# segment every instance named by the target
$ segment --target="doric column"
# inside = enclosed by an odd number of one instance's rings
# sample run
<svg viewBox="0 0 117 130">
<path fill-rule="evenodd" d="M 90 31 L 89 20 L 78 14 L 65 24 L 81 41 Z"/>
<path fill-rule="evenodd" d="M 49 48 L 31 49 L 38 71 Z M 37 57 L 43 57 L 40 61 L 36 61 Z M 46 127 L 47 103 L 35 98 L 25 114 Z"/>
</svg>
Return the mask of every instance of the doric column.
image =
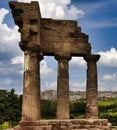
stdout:
<svg viewBox="0 0 117 130">
<path fill-rule="evenodd" d="M 23 50 L 24 54 L 24 77 L 23 92 L 23 96 L 22 115 L 22 120 L 25 121 L 34 121 L 40 119 L 40 71 L 40 65 L 39 63 L 43 56 L 42 57 L 41 42 L 41 16 L 38 2 L 34 1 L 30 2 L 32 3 L 25 3 L 11 2 L 9 3 L 11 10 L 12 8 L 12 12 L 14 19 L 15 23 L 19 26 L 19 30 L 18 30 L 21 34 L 21 40 L 19 43 L 20 48 Z"/>
<path fill-rule="evenodd" d="M 25 120 L 28 121 L 34 121 L 40 119 L 40 65 L 39 63 L 42 57 L 38 55 L 38 53 L 32 51 L 26 50 L 24 53 L 24 74 L 23 91 L 23 97 L 22 114 L 22 120 L 25 121 Z"/>
<path fill-rule="evenodd" d="M 57 59 L 58 63 L 58 70 L 57 85 L 57 119 L 69 119 L 70 117 L 69 102 L 69 70 L 68 72 L 69 68 L 69 64 L 68 63 L 71 58 L 72 57 L 62 57 L 56 56 L 58 57 L 54 57 Z"/>
<path fill-rule="evenodd" d="M 98 55 L 89 55 L 91 56 L 87 56 L 83 58 L 85 59 L 87 63 L 87 68 L 88 66 L 87 71 L 87 81 L 86 96 L 86 118 L 98 118 L 98 91 L 97 76 L 97 67 L 96 62 L 99 60 L 100 56 Z"/>
</svg>

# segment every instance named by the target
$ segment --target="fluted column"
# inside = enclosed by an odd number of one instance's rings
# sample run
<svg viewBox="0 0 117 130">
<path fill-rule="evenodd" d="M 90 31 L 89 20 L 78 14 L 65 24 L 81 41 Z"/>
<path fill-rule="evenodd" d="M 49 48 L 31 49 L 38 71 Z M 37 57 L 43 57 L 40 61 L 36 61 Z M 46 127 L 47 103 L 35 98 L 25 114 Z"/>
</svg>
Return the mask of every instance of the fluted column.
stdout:
<svg viewBox="0 0 117 130">
<path fill-rule="evenodd" d="M 69 119 L 70 117 L 69 102 L 69 73 L 68 69 L 69 71 L 69 65 L 68 63 L 70 59 L 71 58 L 55 57 L 58 61 L 58 70 L 57 85 L 57 119 Z"/>
<path fill-rule="evenodd" d="M 22 120 L 25 121 L 34 121 L 40 119 L 40 63 L 39 63 L 41 59 L 41 58 L 38 54 L 38 53 L 31 51 L 27 51 L 27 49 L 24 53 L 24 74 L 23 91 L 23 97 L 22 114 Z"/>
<path fill-rule="evenodd" d="M 87 81 L 86 96 L 86 118 L 94 118 L 94 119 L 98 118 L 98 90 L 97 75 L 97 67 L 96 63 L 99 59 L 100 56 L 98 55 L 91 55 L 83 58 L 86 60 L 87 64 Z"/>
</svg>

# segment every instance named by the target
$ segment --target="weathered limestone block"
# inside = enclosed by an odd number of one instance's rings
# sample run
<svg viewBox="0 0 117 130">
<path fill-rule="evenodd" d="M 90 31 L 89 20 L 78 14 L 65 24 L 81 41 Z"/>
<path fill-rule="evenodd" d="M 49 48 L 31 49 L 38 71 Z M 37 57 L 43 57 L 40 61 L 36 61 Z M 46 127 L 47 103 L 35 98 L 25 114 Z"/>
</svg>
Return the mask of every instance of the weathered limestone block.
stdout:
<svg viewBox="0 0 117 130">
<path fill-rule="evenodd" d="M 34 1 L 32 1 L 30 5 L 30 3 L 23 3 L 13 2 L 9 2 L 9 4 L 12 10 L 13 18 L 14 16 L 14 21 L 19 27 L 19 31 L 21 34 L 21 42 L 19 42 L 19 44 L 21 48 L 23 51 L 26 50 L 35 50 L 33 51 L 37 50 L 40 51 L 40 29 L 41 25 L 40 24 L 41 16 L 39 7 L 38 2 Z"/>
<path fill-rule="evenodd" d="M 20 124 L 20 128 L 18 129 L 15 128 L 15 130 L 111 130 L 111 126 L 106 119 L 75 119 L 71 120 L 41 120 L 34 122 L 21 122 Z"/>
<path fill-rule="evenodd" d="M 42 28 L 41 32 L 42 40 L 42 49 L 44 53 L 50 53 L 50 54 L 54 53 L 56 56 L 56 52 L 60 52 L 67 53 L 75 55 L 79 55 L 90 54 L 90 52 L 91 48 L 89 43 L 88 42 L 88 36 L 85 34 L 81 32 L 81 28 L 79 27 L 77 27 L 77 22 L 72 20 L 60 20 L 46 19 L 42 19 L 41 22 Z"/>
</svg>

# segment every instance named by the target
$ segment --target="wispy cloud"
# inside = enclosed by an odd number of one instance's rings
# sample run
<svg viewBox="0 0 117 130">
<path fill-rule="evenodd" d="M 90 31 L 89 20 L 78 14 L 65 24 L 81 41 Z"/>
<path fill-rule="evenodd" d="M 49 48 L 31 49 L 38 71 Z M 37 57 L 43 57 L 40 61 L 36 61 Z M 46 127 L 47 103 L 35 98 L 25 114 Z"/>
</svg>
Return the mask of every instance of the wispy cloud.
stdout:
<svg viewBox="0 0 117 130">
<path fill-rule="evenodd" d="M 117 89 L 117 83 L 116 85 L 117 77 L 117 72 L 115 71 L 116 72 L 111 73 L 113 72 L 109 73 L 108 71 L 106 74 L 101 74 L 97 77 L 99 77 L 98 84 L 99 88 L 98 86 L 99 90 L 104 91 L 116 91 Z"/>
<path fill-rule="evenodd" d="M 22 56 L 17 56 L 11 59 L 11 64 L 23 64 L 24 62 L 24 57 Z"/>
<path fill-rule="evenodd" d="M 70 83 L 70 90 L 77 91 L 86 91 L 86 82 L 84 81 L 85 82 L 72 81 Z"/>
<path fill-rule="evenodd" d="M 5 81 L 6 86 L 7 85 L 11 85 L 13 81 L 14 80 L 10 78 L 6 78 Z"/>
<path fill-rule="evenodd" d="M 89 26 L 91 30 L 91 28 L 95 29 L 106 28 L 117 27 L 117 21 L 116 23 L 117 19 L 112 20 L 114 19 L 104 19 L 106 20 L 101 20 L 94 21 L 92 20 L 87 22 L 89 23 L 84 23 L 84 27 L 89 28 Z"/>
<path fill-rule="evenodd" d="M 53 68 L 50 68 L 47 64 L 46 60 L 42 60 L 40 64 L 40 72 L 43 79 L 45 76 L 48 77 L 48 78 L 53 76 L 54 78 L 56 74 L 56 73 Z"/>
<path fill-rule="evenodd" d="M 81 24 L 86 28 L 90 28 L 91 30 L 91 28 L 95 29 L 104 28 L 117 27 L 117 17 L 115 12 L 117 12 L 117 1 L 115 0 L 105 0 L 107 1 L 103 0 L 98 0 L 100 1 L 94 1 L 84 2 L 86 3 L 81 2 L 80 6 L 85 12 L 85 14 L 82 20 L 81 19 Z"/>
<path fill-rule="evenodd" d="M 44 90 L 57 90 L 57 81 L 53 81 L 49 82 L 50 81 L 46 81 L 41 84 L 41 89 Z"/>
<path fill-rule="evenodd" d="M 104 8 L 108 8 L 112 6 L 115 6 L 116 8 L 117 2 L 116 0 L 110 0 L 112 1 L 108 0 L 104 1 L 106 0 L 99 0 L 97 1 L 93 1 L 89 2 L 91 1 L 86 1 L 85 3 L 81 3 L 81 5 L 80 6 L 84 8 L 87 14 L 88 13 L 93 13 L 98 10 L 101 11 L 102 10 L 103 11 Z M 104 12 L 102 12 L 102 13 L 103 13 Z"/>
<path fill-rule="evenodd" d="M 106 81 L 109 81 L 117 79 L 117 74 L 115 73 L 113 74 L 105 74 L 102 79 Z"/>
</svg>

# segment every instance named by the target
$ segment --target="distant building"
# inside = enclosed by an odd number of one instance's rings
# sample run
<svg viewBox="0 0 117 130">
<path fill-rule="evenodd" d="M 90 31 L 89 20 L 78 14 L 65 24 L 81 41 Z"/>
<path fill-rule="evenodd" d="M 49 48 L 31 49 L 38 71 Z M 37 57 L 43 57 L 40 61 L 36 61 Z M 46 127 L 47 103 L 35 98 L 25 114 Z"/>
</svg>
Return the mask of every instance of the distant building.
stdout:
<svg viewBox="0 0 117 130">
<path fill-rule="evenodd" d="M 44 100 L 57 100 L 57 91 L 55 90 L 45 90 L 41 92 L 41 99 Z"/>
<path fill-rule="evenodd" d="M 69 93 L 70 101 L 75 101 L 81 99 L 86 99 L 86 92 L 84 91 L 70 91 Z"/>
<path fill-rule="evenodd" d="M 98 97 L 101 98 L 117 98 L 117 91 L 99 91 L 98 93 Z"/>
<path fill-rule="evenodd" d="M 41 92 L 41 99 L 46 100 L 57 100 L 57 91 L 55 90 L 45 90 Z M 69 94 L 70 101 L 76 101 L 80 99 L 86 99 L 86 91 L 70 91 Z M 117 98 L 117 91 L 99 91 L 98 94 L 98 98 L 102 99 L 109 98 Z"/>
</svg>

